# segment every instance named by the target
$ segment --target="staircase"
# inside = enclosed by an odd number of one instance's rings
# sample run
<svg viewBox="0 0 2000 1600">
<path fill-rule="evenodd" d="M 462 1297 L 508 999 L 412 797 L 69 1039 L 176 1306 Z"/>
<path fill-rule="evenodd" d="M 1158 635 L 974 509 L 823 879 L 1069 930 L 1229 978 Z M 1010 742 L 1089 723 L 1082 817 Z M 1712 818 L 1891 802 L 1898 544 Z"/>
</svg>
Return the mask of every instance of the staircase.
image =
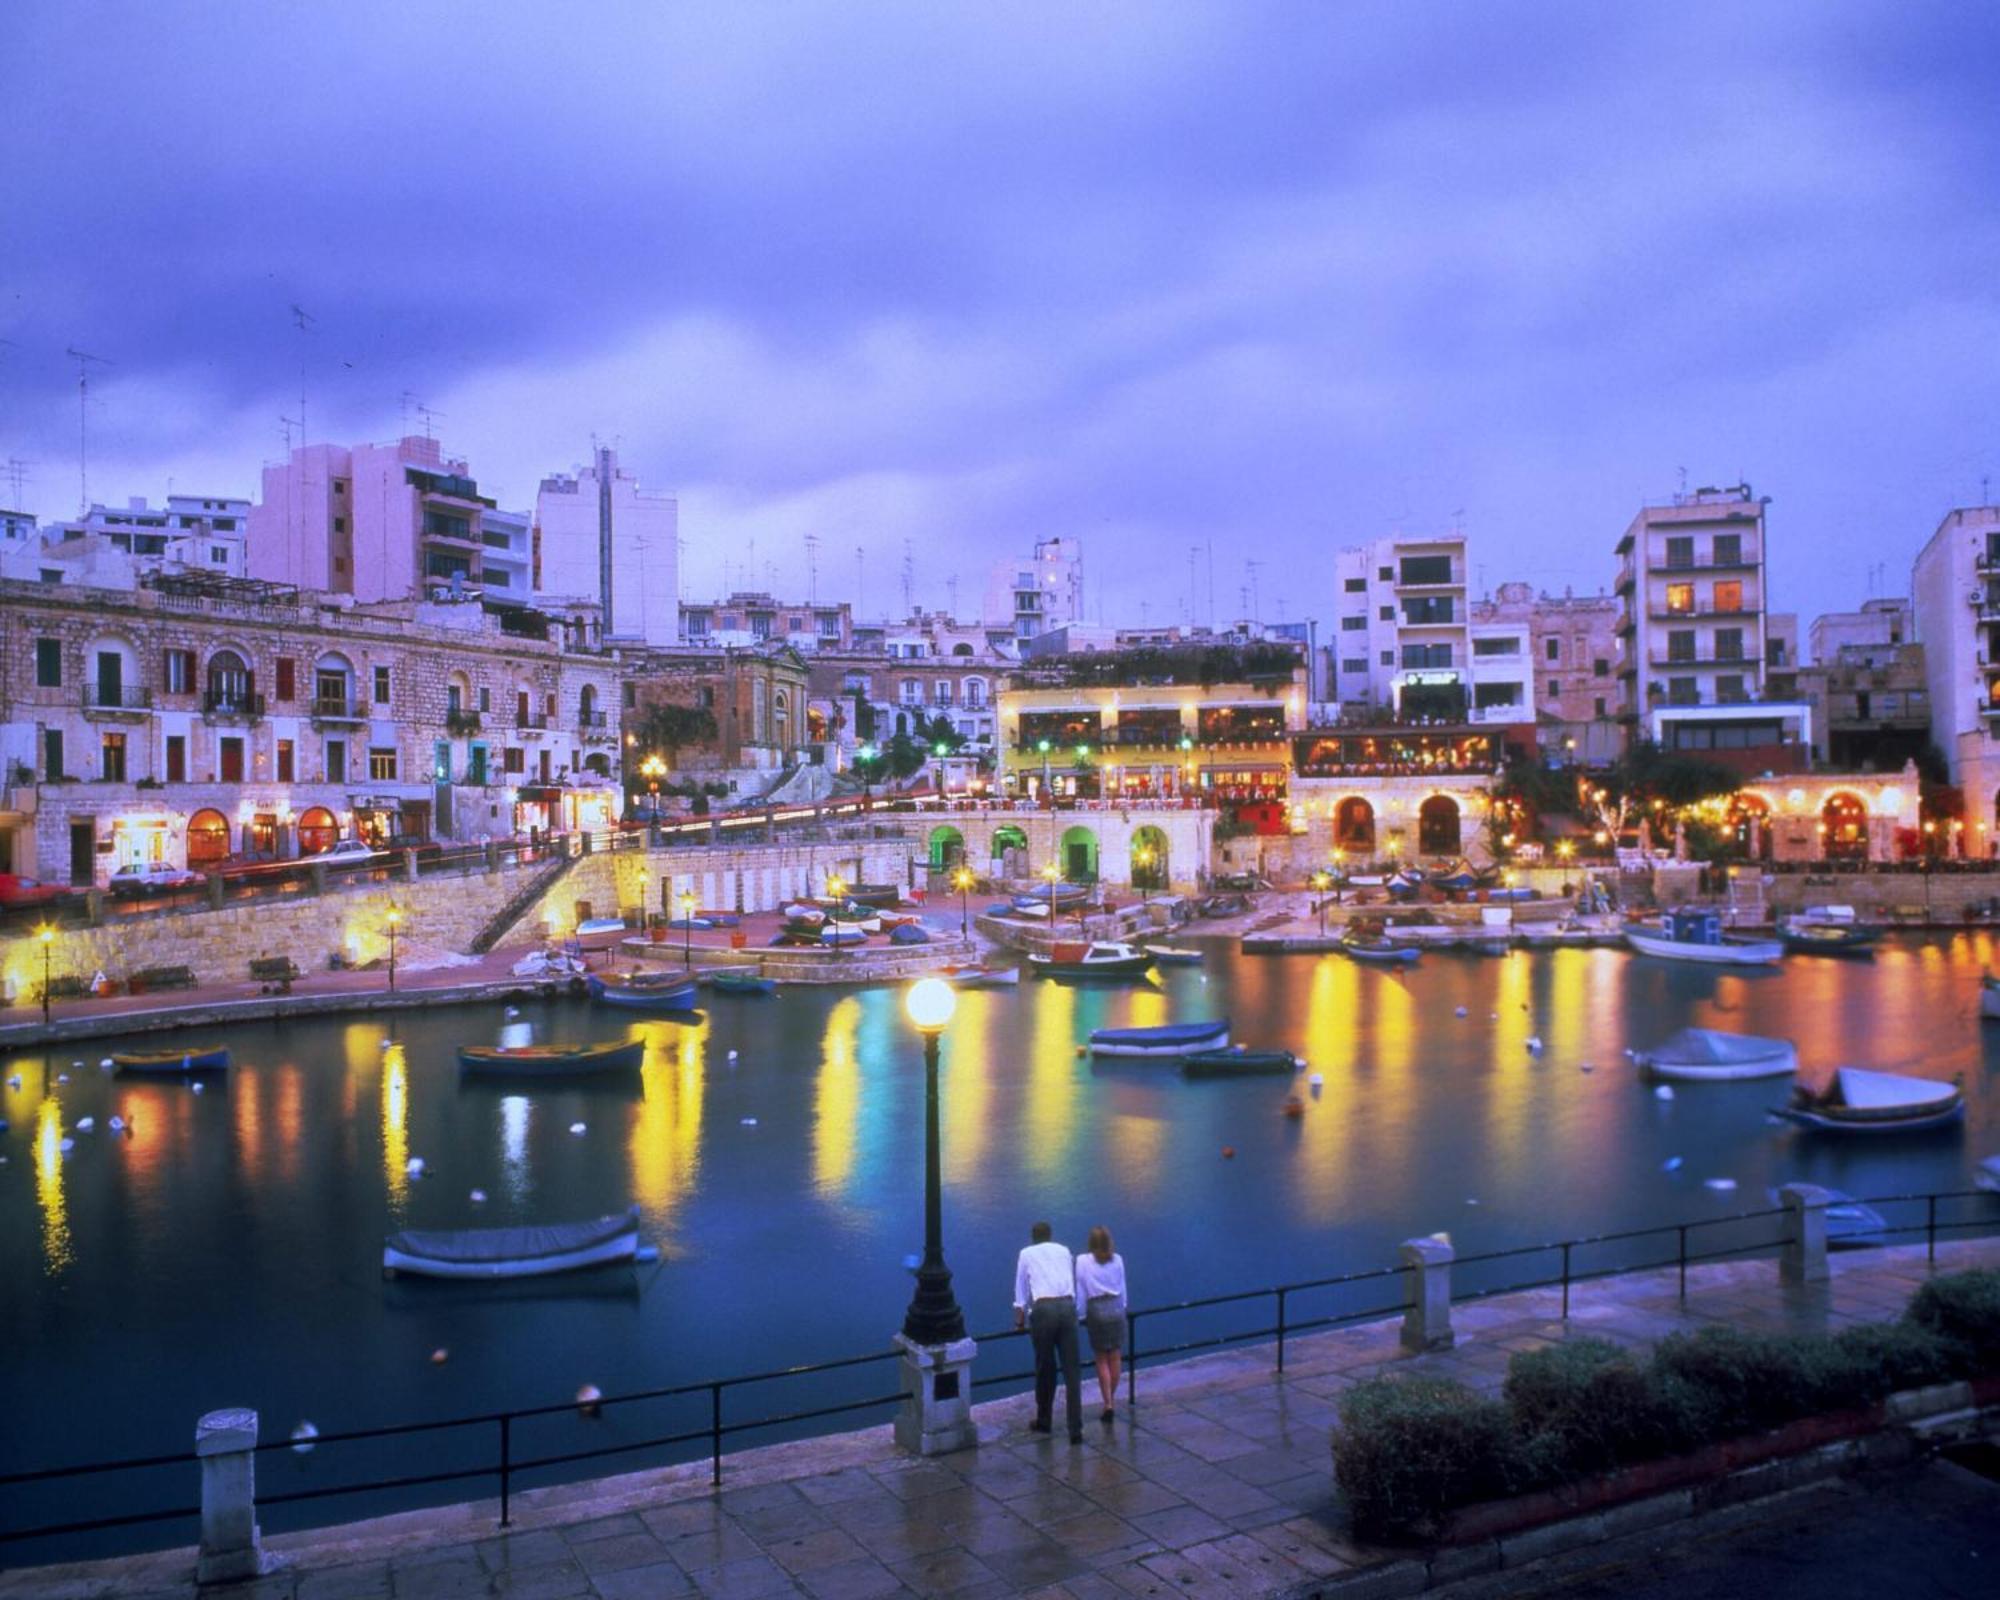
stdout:
<svg viewBox="0 0 2000 1600">
<path fill-rule="evenodd" d="M 536 904 L 569 870 L 577 858 L 564 856 L 543 867 L 527 880 L 487 922 L 470 943 L 470 952 L 476 954 L 485 954 L 499 943 L 532 905 Z"/>
<path fill-rule="evenodd" d="M 1728 880 L 1728 901 L 1725 920 L 1732 926 L 1764 923 L 1769 915 L 1765 895 L 1765 881 L 1761 874 L 1743 873 L 1731 874 Z"/>
</svg>

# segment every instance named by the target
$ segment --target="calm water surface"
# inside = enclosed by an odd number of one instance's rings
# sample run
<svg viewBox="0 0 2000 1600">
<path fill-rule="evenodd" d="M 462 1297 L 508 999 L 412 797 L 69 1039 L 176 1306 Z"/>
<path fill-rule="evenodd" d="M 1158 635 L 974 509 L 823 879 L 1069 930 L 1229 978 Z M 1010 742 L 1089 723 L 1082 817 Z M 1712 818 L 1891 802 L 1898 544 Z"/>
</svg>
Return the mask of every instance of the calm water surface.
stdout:
<svg viewBox="0 0 2000 1600">
<path fill-rule="evenodd" d="M 309 1417 L 324 1431 L 564 1400 L 584 1381 L 616 1393 L 880 1349 L 897 1326 L 911 1286 L 901 1260 L 921 1245 L 922 1057 L 893 990 L 714 1000 L 698 1023 L 639 1022 L 567 1002 L 527 1008 L 543 1037 L 644 1035 L 650 1048 L 637 1086 L 509 1089 L 459 1080 L 453 1046 L 498 1032 L 499 1007 L 227 1029 L 237 1070 L 198 1097 L 181 1084 L 112 1079 L 96 1066 L 116 1041 L 8 1060 L 0 1154 L 0 1469 L 184 1448 L 198 1413 L 228 1403 L 258 1407 L 270 1433 Z M 1245 958 L 1217 945 L 1205 970 L 1169 969 L 1150 987 L 1041 984 L 964 996 L 945 1045 L 943 1136 L 948 1254 L 975 1332 L 1007 1323 L 1013 1258 L 1033 1217 L 1049 1216 L 1072 1245 L 1097 1221 L 1115 1229 L 1139 1305 L 1383 1265 L 1404 1236 L 1446 1228 L 1465 1252 L 1750 1209 L 1795 1177 L 1867 1195 L 1968 1186 L 1977 1160 L 2000 1146 L 1993 1082 L 2000 1027 L 1976 1017 L 1978 975 L 1997 953 L 1986 934 L 1891 944 L 1872 964 L 1793 959 L 1775 974 L 1731 974 L 1595 951 L 1430 958 L 1410 973 L 1380 973 L 1334 957 Z M 1964 1131 L 1880 1142 L 1819 1140 L 1769 1122 L 1774 1084 L 1684 1086 L 1667 1102 L 1640 1083 L 1622 1051 L 1692 1023 L 1793 1037 L 1811 1079 L 1842 1061 L 1964 1081 L 1970 1107 Z M 390 1229 L 570 1220 L 633 1202 L 662 1264 L 522 1292 L 382 1280 L 380 1242 Z M 1227 1014 L 1240 1042 L 1291 1046 L 1325 1079 L 1301 1122 L 1280 1116 L 1284 1079 L 1189 1083 L 1159 1064 L 1091 1065 L 1076 1048 L 1093 1027 Z M 265 1474 L 277 1482 L 332 1467 L 283 1456 Z M 338 1501 L 307 1521 L 361 1509 Z"/>
</svg>

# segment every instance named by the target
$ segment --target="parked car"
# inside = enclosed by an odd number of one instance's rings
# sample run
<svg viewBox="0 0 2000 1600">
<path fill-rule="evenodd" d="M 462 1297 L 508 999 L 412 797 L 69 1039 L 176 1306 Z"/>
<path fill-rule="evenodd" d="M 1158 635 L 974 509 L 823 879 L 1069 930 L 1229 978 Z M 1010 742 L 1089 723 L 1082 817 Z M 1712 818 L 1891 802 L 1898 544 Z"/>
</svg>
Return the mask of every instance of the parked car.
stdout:
<svg viewBox="0 0 2000 1600">
<path fill-rule="evenodd" d="M 44 884 L 34 879 L 12 874 L 0 874 L 0 907 L 10 908 L 44 906 L 51 904 L 74 892 L 67 886 Z"/>
<path fill-rule="evenodd" d="M 161 894 L 198 887 L 205 881 L 204 874 L 189 869 L 173 867 L 162 863 L 140 863 L 120 867 L 111 874 L 107 887 L 113 898 L 149 898 Z"/>
<path fill-rule="evenodd" d="M 322 862 L 330 866 L 359 865 L 371 862 L 382 853 L 366 841 L 356 838 L 341 839 L 327 849 L 306 859 Z"/>
</svg>

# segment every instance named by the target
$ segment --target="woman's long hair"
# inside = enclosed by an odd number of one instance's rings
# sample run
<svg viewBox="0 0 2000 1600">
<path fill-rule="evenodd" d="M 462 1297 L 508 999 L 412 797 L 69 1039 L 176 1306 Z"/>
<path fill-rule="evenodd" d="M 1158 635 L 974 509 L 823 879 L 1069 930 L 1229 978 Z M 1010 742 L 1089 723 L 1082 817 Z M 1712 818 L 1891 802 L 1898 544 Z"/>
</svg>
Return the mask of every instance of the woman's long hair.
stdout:
<svg viewBox="0 0 2000 1600">
<path fill-rule="evenodd" d="M 1101 1225 L 1090 1228 L 1087 1239 L 1087 1250 L 1101 1264 L 1108 1264 L 1114 1257 L 1114 1248 L 1111 1234 L 1107 1228 Z"/>
</svg>

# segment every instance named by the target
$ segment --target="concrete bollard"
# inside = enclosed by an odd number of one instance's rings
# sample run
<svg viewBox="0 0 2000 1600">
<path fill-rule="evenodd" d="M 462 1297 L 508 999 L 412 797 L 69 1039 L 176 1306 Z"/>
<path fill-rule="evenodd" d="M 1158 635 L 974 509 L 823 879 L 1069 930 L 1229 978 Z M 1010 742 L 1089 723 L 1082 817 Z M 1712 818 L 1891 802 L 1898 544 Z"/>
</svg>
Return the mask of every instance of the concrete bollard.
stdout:
<svg viewBox="0 0 2000 1600">
<path fill-rule="evenodd" d="M 224 906 L 225 879 L 219 874 L 211 874 L 206 877 L 205 882 L 208 903 L 211 909 L 220 909 Z"/>
<path fill-rule="evenodd" d="M 316 861 L 309 866 L 309 893 L 315 897 L 324 896 L 327 891 L 328 869 L 324 863 Z"/>
<path fill-rule="evenodd" d="M 1834 1196 L 1827 1190 L 1811 1184 L 1795 1183 L 1782 1186 L 1778 1194 L 1787 1214 L 1787 1231 L 1780 1258 L 1780 1277 L 1784 1283 L 1812 1283 L 1825 1281 L 1829 1276 L 1827 1236 L 1827 1208 Z"/>
<path fill-rule="evenodd" d="M 415 882 L 419 875 L 418 851 L 410 847 L 402 852 L 404 870 L 403 874 L 405 881 Z"/>
<path fill-rule="evenodd" d="M 101 925 L 104 919 L 106 897 L 103 890 L 93 887 L 85 892 L 85 920 L 88 925 L 93 927 Z"/>
<path fill-rule="evenodd" d="M 498 841 L 488 840 L 484 846 L 485 869 L 489 872 L 496 872 L 500 870 L 501 864 L 501 847 Z"/>
<path fill-rule="evenodd" d="M 1401 1345 L 1414 1353 L 1452 1348 L 1455 1340 L 1451 1319 L 1451 1266 L 1456 1254 L 1448 1238 L 1440 1234 L 1405 1241 L 1400 1248 L 1402 1262 L 1409 1272 L 1409 1296 L 1401 1334 Z"/>
<path fill-rule="evenodd" d="M 893 1424 L 893 1436 L 899 1449 L 917 1456 L 932 1456 L 977 1445 L 977 1429 L 970 1412 L 972 1389 L 970 1371 L 978 1346 L 970 1338 L 939 1346 L 920 1346 L 899 1333 L 893 1342 L 900 1353 L 899 1368 L 904 1400 Z"/>
<path fill-rule="evenodd" d="M 209 1412 L 197 1422 L 196 1453 L 201 1465 L 201 1521 L 197 1581 L 201 1586 L 258 1577 L 264 1569 L 255 1509 L 254 1454 L 259 1421 L 255 1410 L 234 1408 Z"/>
</svg>

